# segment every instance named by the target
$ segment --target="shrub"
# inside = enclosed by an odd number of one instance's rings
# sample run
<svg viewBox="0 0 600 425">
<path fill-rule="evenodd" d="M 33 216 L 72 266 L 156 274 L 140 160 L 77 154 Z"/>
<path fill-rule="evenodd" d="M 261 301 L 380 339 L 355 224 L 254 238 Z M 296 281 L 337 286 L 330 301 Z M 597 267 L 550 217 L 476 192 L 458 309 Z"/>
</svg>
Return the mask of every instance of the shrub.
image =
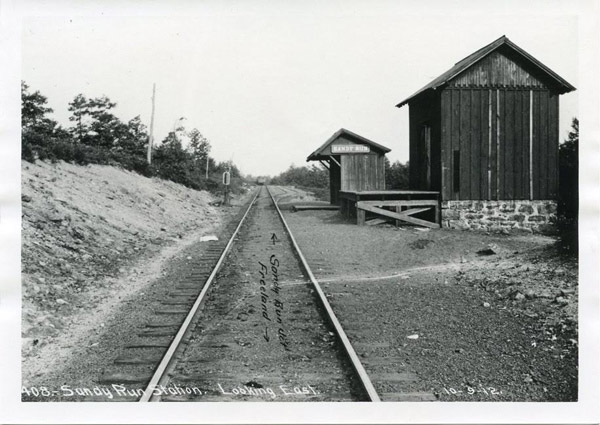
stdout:
<svg viewBox="0 0 600 425">
<path fill-rule="evenodd" d="M 557 217 L 557 228 L 559 235 L 559 245 L 565 251 L 574 253 L 578 253 L 578 223 L 579 201 L 578 170 L 578 152 L 579 130 L 579 122 L 577 118 L 573 118 L 572 123 L 572 128 L 567 139 L 559 147 L 559 195 Z"/>
</svg>

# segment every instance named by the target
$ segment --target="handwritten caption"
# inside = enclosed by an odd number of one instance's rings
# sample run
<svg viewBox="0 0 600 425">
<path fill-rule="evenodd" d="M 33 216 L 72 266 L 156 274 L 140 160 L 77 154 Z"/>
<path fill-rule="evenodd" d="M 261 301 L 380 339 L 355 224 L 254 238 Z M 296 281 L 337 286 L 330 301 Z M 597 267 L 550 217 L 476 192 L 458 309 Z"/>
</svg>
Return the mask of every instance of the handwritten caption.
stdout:
<svg viewBox="0 0 600 425">
<path fill-rule="evenodd" d="M 175 385 L 156 385 L 150 392 L 155 396 L 202 396 L 210 393 L 228 396 L 245 396 L 260 397 L 265 396 L 272 399 L 280 397 L 317 395 L 321 393 L 314 386 L 306 384 L 300 385 L 280 385 L 272 387 L 258 387 L 246 385 L 230 387 L 225 387 L 219 382 L 212 391 L 195 387 L 186 387 Z M 45 386 L 36 386 L 22 387 L 21 395 L 32 398 L 59 397 L 67 398 L 72 397 L 101 397 L 109 399 L 122 398 L 139 398 L 145 394 L 145 390 L 140 388 L 129 388 L 123 385 L 113 384 L 109 386 L 78 387 L 63 385 L 56 389 L 51 389 Z"/>
<path fill-rule="evenodd" d="M 497 389 L 497 388 L 489 386 L 489 387 L 478 385 L 480 386 L 472 386 L 464 385 L 456 388 L 452 387 L 443 387 L 443 391 L 448 395 L 460 396 L 463 395 L 475 395 L 475 394 L 491 396 L 499 396 L 503 395 L 503 391 Z"/>
<path fill-rule="evenodd" d="M 258 264 L 260 267 L 259 272 L 260 278 L 259 282 L 261 305 L 261 312 L 264 323 L 264 330 L 263 337 L 266 342 L 271 342 L 273 331 L 269 333 L 269 329 L 276 328 L 276 332 L 277 338 L 280 344 L 286 351 L 290 351 L 290 344 L 283 320 L 284 304 L 281 300 L 282 290 L 279 281 L 279 272 L 280 262 L 274 254 L 269 257 L 268 265 L 263 264 L 260 260 Z"/>
</svg>

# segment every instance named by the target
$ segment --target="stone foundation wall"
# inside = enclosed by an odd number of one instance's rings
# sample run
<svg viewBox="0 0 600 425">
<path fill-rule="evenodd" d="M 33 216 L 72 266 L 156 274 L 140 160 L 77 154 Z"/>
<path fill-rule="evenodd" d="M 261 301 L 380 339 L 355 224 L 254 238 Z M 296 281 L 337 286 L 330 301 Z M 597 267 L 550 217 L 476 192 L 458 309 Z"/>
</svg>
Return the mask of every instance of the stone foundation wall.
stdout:
<svg viewBox="0 0 600 425">
<path fill-rule="evenodd" d="M 451 228 L 506 232 L 514 230 L 519 230 L 549 234 L 555 232 L 556 210 L 556 201 L 540 200 L 517 200 L 513 201 L 442 201 L 442 226 Z"/>
</svg>

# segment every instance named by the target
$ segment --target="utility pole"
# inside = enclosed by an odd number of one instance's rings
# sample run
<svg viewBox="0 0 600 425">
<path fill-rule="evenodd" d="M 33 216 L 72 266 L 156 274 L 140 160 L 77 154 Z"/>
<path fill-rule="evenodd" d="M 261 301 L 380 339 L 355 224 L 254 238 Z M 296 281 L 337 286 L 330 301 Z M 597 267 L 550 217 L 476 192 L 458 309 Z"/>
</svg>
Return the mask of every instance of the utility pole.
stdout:
<svg viewBox="0 0 600 425">
<path fill-rule="evenodd" d="M 152 109 L 150 126 L 150 130 L 148 144 L 147 158 L 147 162 L 150 166 L 151 161 L 153 142 L 153 128 L 154 124 L 155 104 L 155 95 L 156 85 L 157 84 L 153 83 L 152 105 Z"/>
</svg>

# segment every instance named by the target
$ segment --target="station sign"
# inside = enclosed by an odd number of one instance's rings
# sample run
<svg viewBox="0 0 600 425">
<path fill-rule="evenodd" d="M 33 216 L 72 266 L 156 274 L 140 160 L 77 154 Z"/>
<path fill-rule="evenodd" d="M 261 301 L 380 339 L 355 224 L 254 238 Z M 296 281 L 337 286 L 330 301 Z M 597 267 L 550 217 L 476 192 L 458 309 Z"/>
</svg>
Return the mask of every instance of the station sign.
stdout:
<svg viewBox="0 0 600 425">
<path fill-rule="evenodd" d="M 337 144 L 339 145 L 333 144 L 335 145 L 331 145 L 331 154 L 342 154 L 365 153 L 369 153 L 371 148 L 367 145 L 354 144 L 350 145 L 346 144 Z"/>
<path fill-rule="evenodd" d="M 227 171 L 223 173 L 223 184 L 227 186 L 230 185 L 230 173 Z"/>
</svg>

